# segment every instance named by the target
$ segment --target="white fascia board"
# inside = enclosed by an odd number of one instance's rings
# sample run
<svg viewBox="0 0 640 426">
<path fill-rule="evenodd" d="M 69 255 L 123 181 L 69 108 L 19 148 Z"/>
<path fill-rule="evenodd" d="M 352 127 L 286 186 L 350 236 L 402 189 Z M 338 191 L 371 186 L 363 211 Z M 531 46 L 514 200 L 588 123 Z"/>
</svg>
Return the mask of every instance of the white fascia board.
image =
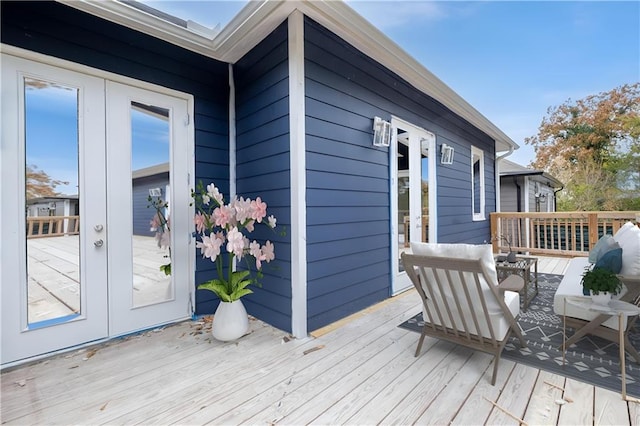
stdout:
<svg viewBox="0 0 640 426">
<path fill-rule="evenodd" d="M 55 0 L 66 5 L 124 26 L 158 38 L 173 44 L 201 54 L 208 57 L 216 58 L 212 39 L 199 34 L 194 31 L 166 21 L 158 17 L 123 3 L 116 1 L 74 0 Z"/>
</svg>

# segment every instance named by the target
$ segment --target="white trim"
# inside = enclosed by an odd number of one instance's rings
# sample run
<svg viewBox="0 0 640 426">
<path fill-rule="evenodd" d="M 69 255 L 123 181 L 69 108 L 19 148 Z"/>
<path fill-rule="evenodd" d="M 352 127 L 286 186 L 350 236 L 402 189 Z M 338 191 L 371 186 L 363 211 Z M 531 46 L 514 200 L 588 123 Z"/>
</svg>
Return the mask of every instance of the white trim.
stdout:
<svg viewBox="0 0 640 426">
<path fill-rule="evenodd" d="M 236 147 L 236 116 L 235 93 L 235 85 L 233 69 L 233 64 L 228 64 L 229 82 L 229 202 L 237 194 L 236 181 L 237 172 Z"/>
<path fill-rule="evenodd" d="M 77 0 L 57 0 L 67 5 L 156 37 L 182 47 L 219 60 L 235 63 L 267 36 L 294 11 L 298 10 L 318 22 L 365 54 L 397 74 L 419 90 L 440 102 L 495 140 L 497 151 L 507 151 L 518 146 L 512 139 L 443 82 L 378 29 L 361 16 L 343 1 L 267 1 L 250 1 L 223 30 L 211 39 L 122 3 L 113 1 Z"/>
<path fill-rule="evenodd" d="M 434 133 L 417 126 L 395 116 L 391 116 L 392 138 L 389 153 L 390 210 L 391 218 L 390 222 L 391 248 L 391 292 L 393 296 L 411 287 L 411 282 L 407 278 L 405 273 L 398 273 L 399 267 L 398 254 L 399 250 L 398 237 L 398 210 L 397 201 L 398 197 L 397 182 L 398 171 L 397 166 L 397 133 L 398 128 L 411 132 L 415 132 L 419 138 L 425 137 L 429 143 L 428 167 L 429 191 L 429 229 L 428 242 L 437 243 L 438 205 L 437 207 L 437 175 L 436 171 L 438 154 L 436 156 L 436 137 Z M 415 218 L 412 217 L 412 229 L 416 226 Z M 412 180 L 421 181 L 421 176 L 416 180 L 414 175 Z M 414 172 L 416 168 L 412 162 Z M 418 169 L 422 169 L 420 163 Z M 409 172 L 411 175 L 411 164 Z"/>
<path fill-rule="evenodd" d="M 292 312 L 292 333 L 297 338 L 307 338 L 307 274 L 306 221 L 306 184 L 305 99 L 304 68 L 304 23 L 302 13 L 297 11 L 292 13 L 288 20 L 289 42 L 288 62 L 289 66 L 289 95 L 290 147 L 291 222 Z"/>
</svg>

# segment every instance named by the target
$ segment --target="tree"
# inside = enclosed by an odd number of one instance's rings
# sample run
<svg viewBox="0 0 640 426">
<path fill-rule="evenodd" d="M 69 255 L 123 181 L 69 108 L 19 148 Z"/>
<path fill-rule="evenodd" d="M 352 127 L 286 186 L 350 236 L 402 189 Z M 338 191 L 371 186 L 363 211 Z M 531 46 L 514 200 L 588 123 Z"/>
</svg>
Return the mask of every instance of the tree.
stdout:
<svg viewBox="0 0 640 426">
<path fill-rule="evenodd" d="M 26 165 L 26 198 L 31 199 L 41 197 L 48 197 L 60 195 L 55 189 L 58 185 L 68 185 L 68 182 L 52 179 L 47 173 L 39 169 L 34 165 Z"/>
<path fill-rule="evenodd" d="M 549 108 L 536 136 L 525 139 L 525 143 L 534 146 L 536 158 L 532 165 L 553 175 L 565 184 L 565 189 L 559 195 L 559 208 L 565 210 L 621 210 L 640 209 L 640 83 L 622 85 L 610 91 L 588 96 L 575 102 L 570 99 L 560 106 Z"/>
</svg>

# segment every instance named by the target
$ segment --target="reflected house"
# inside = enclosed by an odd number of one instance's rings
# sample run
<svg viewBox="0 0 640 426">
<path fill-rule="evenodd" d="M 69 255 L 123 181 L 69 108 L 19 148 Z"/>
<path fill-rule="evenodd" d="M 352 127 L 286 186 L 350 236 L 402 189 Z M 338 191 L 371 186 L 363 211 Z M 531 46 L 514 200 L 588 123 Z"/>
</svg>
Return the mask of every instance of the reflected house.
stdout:
<svg viewBox="0 0 640 426">
<path fill-rule="evenodd" d="M 29 198 L 26 203 L 27 207 L 27 216 L 30 217 L 55 216 L 75 216 L 79 215 L 78 195 L 60 195 L 60 196 Z"/>
<path fill-rule="evenodd" d="M 170 196 L 169 173 L 169 162 L 160 164 L 132 171 L 133 234 L 141 236 L 153 236 L 155 232 L 150 231 L 150 222 L 155 212 L 149 205 L 148 196 L 159 197 L 163 200 L 167 200 Z"/>
</svg>

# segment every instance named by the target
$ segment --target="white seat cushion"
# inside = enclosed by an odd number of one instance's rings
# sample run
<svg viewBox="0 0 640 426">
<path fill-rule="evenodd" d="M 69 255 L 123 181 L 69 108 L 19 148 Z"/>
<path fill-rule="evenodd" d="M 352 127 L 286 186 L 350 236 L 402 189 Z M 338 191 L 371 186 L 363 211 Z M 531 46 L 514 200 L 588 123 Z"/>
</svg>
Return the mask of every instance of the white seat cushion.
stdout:
<svg viewBox="0 0 640 426">
<path fill-rule="evenodd" d="M 582 275 L 591 265 L 587 257 L 579 257 L 571 260 L 563 278 L 554 296 L 554 305 L 553 303 L 554 312 L 558 315 L 565 315 L 564 298 L 570 296 L 583 296 L 583 289 L 581 283 Z M 588 311 L 574 305 L 566 303 L 566 316 L 590 321 L 596 318 L 599 314 L 595 312 Z M 618 318 L 613 317 L 606 320 L 603 325 L 613 329 L 618 330 Z M 624 295 L 628 289 L 623 285 L 622 291 L 617 295 L 612 297 L 618 299 Z M 626 328 L 626 317 L 624 324 Z"/>
</svg>

